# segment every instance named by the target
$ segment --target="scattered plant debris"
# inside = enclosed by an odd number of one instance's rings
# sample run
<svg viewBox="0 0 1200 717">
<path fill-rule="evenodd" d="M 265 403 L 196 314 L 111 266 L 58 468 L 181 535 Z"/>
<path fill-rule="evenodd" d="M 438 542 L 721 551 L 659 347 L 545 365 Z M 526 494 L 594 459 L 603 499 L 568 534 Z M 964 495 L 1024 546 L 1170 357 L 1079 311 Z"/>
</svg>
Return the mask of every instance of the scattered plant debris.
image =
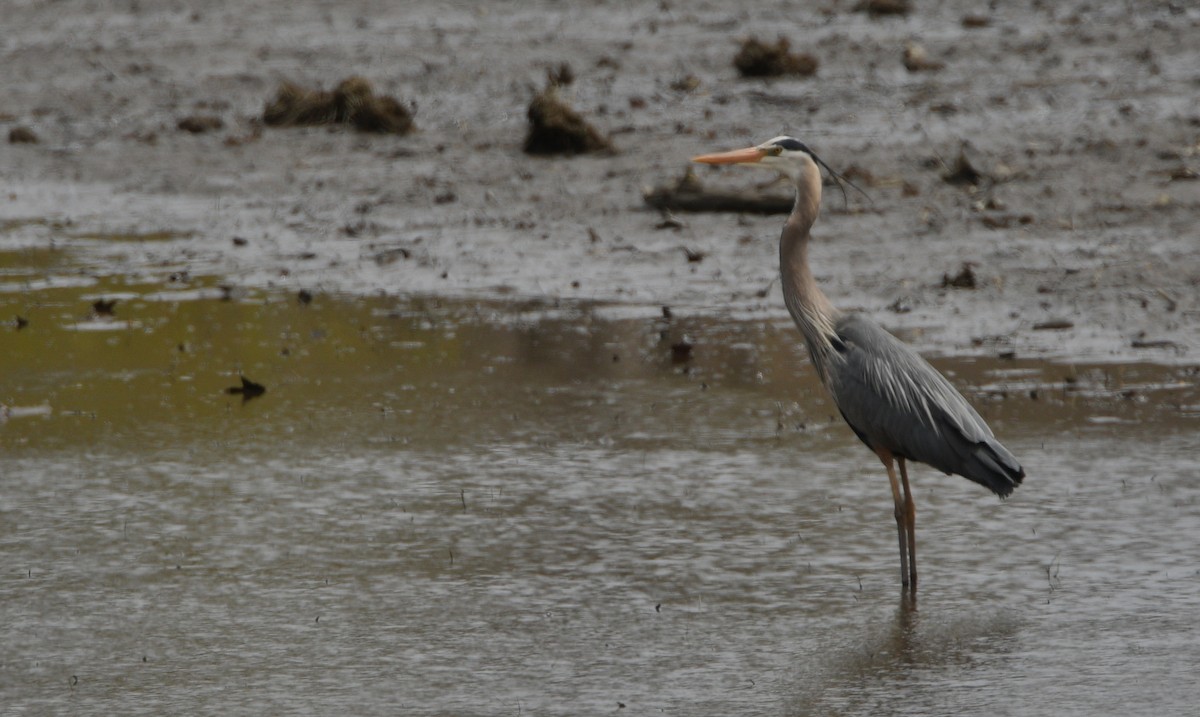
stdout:
<svg viewBox="0 0 1200 717">
<path fill-rule="evenodd" d="M 1074 327 L 1074 323 L 1066 319 L 1051 319 L 1033 324 L 1033 330 L 1066 330 Z"/>
<path fill-rule="evenodd" d="M 790 42 L 781 36 L 773 46 L 754 37 L 744 40 L 734 60 L 734 65 L 742 77 L 774 77 L 788 75 L 807 77 L 815 74 L 819 65 L 818 60 L 813 55 L 806 53 L 794 53 L 790 51 Z"/>
<path fill-rule="evenodd" d="M 946 63 L 939 61 L 930 59 L 924 47 L 916 43 L 910 42 L 905 45 L 903 57 L 903 63 L 905 68 L 910 72 L 932 72 L 944 69 Z"/>
<path fill-rule="evenodd" d="M 1011 227 L 1015 223 L 1019 225 L 1028 225 L 1034 223 L 1034 217 L 1029 214 L 1022 214 L 994 213 L 983 215 L 980 220 L 983 225 L 990 229 L 1006 229 Z"/>
<path fill-rule="evenodd" d="M 242 385 L 228 388 L 227 393 L 231 395 L 241 395 L 244 402 L 263 395 L 266 391 L 266 386 L 253 381 L 244 376 L 240 376 Z"/>
<path fill-rule="evenodd" d="M 1169 171 L 1168 176 L 1170 181 L 1190 181 L 1200 179 L 1200 172 L 1185 166 L 1179 166 L 1174 169 Z"/>
<path fill-rule="evenodd" d="M 400 260 L 406 260 L 412 258 L 412 250 L 404 247 L 394 247 L 379 251 L 373 255 L 373 260 L 380 266 L 386 266 L 394 263 Z"/>
<path fill-rule="evenodd" d="M 909 298 L 904 296 L 899 297 L 891 304 L 887 308 L 893 312 L 899 314 L 904 314 L 912 312 L 912 304 Z"/>
<path fill-rule="evenodd" d="M 693 355 L 694 346 L 686 337 L 671 345 L 671 353 L 672 363 L 679 364 L 686 363 L 692 359 Z"/>
<path fill-rule="evenodd" d="M 976 275 L 973 269 L 974 262 L 964 262 L 956 275 L 943 274 L 941 288 L 951 288 L 974 289 L 977 287 L 977 280 Z"/>
<path fill-rule="evenodd" d="M 855 9 L 856 11 L 865 12 L 873 17 L 892 15 L 906 15 L 910 13 L 912 9 L 910 0 L 863 0 Z"/>
<path fill-rule="evenodd" d="M 223 144 L 228 147 L 239 147 L 261 139 L 263 127 L 263 123 L 256 118 L 251 124 L 249 131 L 243 134 L 236 135 L 232 134 L 226 136 L 223 141 Z"/>
<path fill-rule="evenodd" d="M 856 164 L 848 167 L 841 174 L 843 178 L 864 186 L 872 187 L 877 186 L 878 180 L 871 171 Z"/>
<path fill-rule="evenodd" d="M 702 83 L 700 79 L 693 74 L 686 75 L 672 80 L 669 85 L 670 89 L 677 92 L 690 93 L 698 89 Z"/>
<path fill-rule="evenodd" d="M 965 143 L 963 144 L 953 165 L 942 175 L 942 179 L 947 183 L 958 186 L 965 186 L 976 187 L 993 178 L 974 167 L 970 162 L 965 153 Z"/>
<path fill-rule="evenodd" d="M 1165 307 L 1167 312 L 1175 312 L 1178 307 L 1178 302 L 1172 295 L 1160 288 L 1156 288 L 1156 292 L 1165 302 Z"/>
<path fill-rule="evenodd" d="M 577 112 L 559 97 L 555 87 L 551 85 L 533 99 L 528 108 L 527 115 L 529 127 L 524 146 L 524 152 L 534 155 L 569 155 L 614 150 L 611 142 L 592 126 Z"/>
<path fill-rule="evenodd" d="M 272 101 L 265 107 L 262 119 L 265 124 L 272 127 L 311 126 L 334 124 L 348 124 L 363 132 L 398 134 L 407 134 L 415 129 L 412 112 L 392 96 L 376 95 L 369 81 L 359 76 L 352 76 L 340 82 L 333 91 L 311 90 L 291 82 L 283 83 Z"/>
<path fill-rule="evenodd" d="M 671 229 L 677 231 L 681 230 L 685 226 L 683 222 L 669 212 L 665 212 L 662 220 L 653 227 L 657 230 Z"/>
<path fill-rule="evenodd" d="M 1131 347 L 1137 349 L 1180 349 L 1179 345 L 1175 342 L 1169 340 L 1136 338 L 1131 341 Z"/>
<path fill-rule="evenodd" d="M 575 74 L 569 63 L 563 62 L 556 66 L 547 70 L 547 86 L 564 87 L 573 83 L 575 79 Z"/>
<path fill-rule="evenodd" d="M 213 115 L 192 115 L 180 119 L 177 123 L 177 128 L 183 131 L 195 134 L 200 134 L 210 131 L 222 129 L 224 126 L 224 122 L 220 117 Z"/>
<path fill-rule="evenodd" d="M 9 131 L 8 138 L 9 143 L 14 144 L 36 144 L 40 142 L 40 138 L 31 128 L 24 126 L 16 126 Z"/>
</svg>

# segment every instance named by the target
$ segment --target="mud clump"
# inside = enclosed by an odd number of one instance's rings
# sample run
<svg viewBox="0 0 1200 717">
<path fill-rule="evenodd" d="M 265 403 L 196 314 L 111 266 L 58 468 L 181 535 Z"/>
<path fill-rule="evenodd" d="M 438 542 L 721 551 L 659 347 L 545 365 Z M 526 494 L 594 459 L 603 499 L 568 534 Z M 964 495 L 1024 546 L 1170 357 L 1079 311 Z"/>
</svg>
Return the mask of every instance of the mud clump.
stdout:
<svg viewBox="0 0 1200 717">
<path fill-rule="evenodd" d="M 977 288 L 977 278 L 973 268 L 973 262 L 964 262 L 961 266 L 960 271 L 955 275 L 944 274 L 941 283 L 942 288 L 971 289 Z"/>
<path fill-rule="evenodd" d="M 903 65 L 910 73 L 921 72 L 935 72 L 944 69 L 945 63 L 929 58 L 924 47 L 916 43 L 911 42 L 906 44 L 903 55 Z"/>
<path fill-rule="evenodd" d="M 733 62 L 741 77 L 775 77 L 789 75 L 807 77 L 814 75 L 818 68 L 819 62 L 813 55 L 805 53 L 794 53 L 790 51 L 790 42 L 781 36 L 774 45 L 766 43 L 756 38 L 752 37 L 743 42 Z"/>
<path fill-rule="evenodd" d="M 195 134 L 199 134 L 224 128 L 224 122 L 220 117 L 209 115 L 192 115 L 179 119 L 176 126 L 180 130 Z"/>
<path fill-rule="evenodd" d="M 283 83 L 274 98 L 265 107 L 262 119 L 265 125 L 274 127 L 315 126 L 337 124 L 348 124 L 363 132 L 390 134 L 407 134 L 415 129 L 412 111 L 393 97 L 375 94 L 370 82 L 363 77 L 354 76 L 344 80 L 332 91 L 312 90 L 290 82 Z"/>
<path fill-rule="evenodd" d="M 38 144 L 40 140 L 36 133 L 30 128 L 23 126 L 12 127 L 8 135 L 8 141 L 12 144 Z"/>
<path fill-rule="evenodd" d="M 912 9 L 912 5 L 910 0 L 865 0 L 855 7 L 856 11 L 864 12 L 873 17 L 893 15 L 908 15 Z"/>
<path fill-rule="evenodd" d="M 942 178 L 946 183 L 957 186 L 964 186 L 970 188 L 977 188 L 982 184 L 993 180 L 990 176 L 974 167 L 966 155 L 965 146 L 962 146 L 953 165 L 942 174 Z"/>
<path fill-rule="evenodd" d="M 523 149 L 528 155 L 570 155 L 614 150 L 611 142 L 557 95 L 555 86 L 551 85 L 532 100 L 527 111 L 529 126 Z"/>
</svg>

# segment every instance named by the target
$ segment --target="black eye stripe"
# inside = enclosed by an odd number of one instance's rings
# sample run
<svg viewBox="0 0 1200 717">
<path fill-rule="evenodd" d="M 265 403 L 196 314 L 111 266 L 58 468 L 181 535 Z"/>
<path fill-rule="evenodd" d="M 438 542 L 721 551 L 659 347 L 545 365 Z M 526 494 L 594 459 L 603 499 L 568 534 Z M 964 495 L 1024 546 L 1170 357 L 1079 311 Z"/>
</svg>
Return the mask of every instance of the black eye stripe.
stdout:
<svg viewBox="0 0 1200 717">
<path fill-rule="evenodd" d="M 788 151 L 801 151 L 811 155 L 812 153 L 810 149 L 803 143 L 793 138 L 788 137 L 777 140 L 774 144 Z"/>
</svg>

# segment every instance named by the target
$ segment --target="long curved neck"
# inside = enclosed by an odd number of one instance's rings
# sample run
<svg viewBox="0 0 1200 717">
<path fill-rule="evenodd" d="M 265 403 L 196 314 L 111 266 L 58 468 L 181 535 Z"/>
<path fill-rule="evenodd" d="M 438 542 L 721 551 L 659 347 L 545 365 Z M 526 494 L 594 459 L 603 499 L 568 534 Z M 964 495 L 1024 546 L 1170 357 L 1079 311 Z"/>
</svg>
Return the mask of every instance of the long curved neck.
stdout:
<svg viewBox="0 0 1200 717">
<path fill-rule="evenodd" d="M 821 196 L 820 172 L 809 172 L 797 179 L 797 195 L 793 210 L 786 222 L 780 240 L 780 266 L 782 286 L 785 303 L 794 321 L 803 335 L 812 361 L 823 383 L 827 380 L 826 367 L 829 357 L 834 351 L 833 342 L 836 338 L 835 323 L 840 314 L 816 284 L 809 266 L 808 257 L 810 230 L 818 215 Z"/>
</svg>

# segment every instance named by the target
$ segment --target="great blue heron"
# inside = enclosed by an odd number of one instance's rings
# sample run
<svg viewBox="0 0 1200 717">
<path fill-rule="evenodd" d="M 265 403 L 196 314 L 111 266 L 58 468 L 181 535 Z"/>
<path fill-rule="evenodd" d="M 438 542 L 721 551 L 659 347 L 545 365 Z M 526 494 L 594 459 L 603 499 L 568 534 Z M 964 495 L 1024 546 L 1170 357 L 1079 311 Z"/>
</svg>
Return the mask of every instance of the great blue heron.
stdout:
<svg viewBox="0 0 1200 717">
<path fill-rule="evenodd" d="M 925 463 L 948 474 L 957 474 L 986 487 L 1002 498 L 1008 496 L 1026 475 L 1023 468 L 1009 451 L 996 440 L 990 428 L 947 379 L 911 349 L 866 316 L 838 311 L 816 284 L 808 264 L 809 232 L 818 215 L 822 193 L 821 166 L 838 180 L 844 180 L 802 142 L 783 135 L 751 148 L 694 157 L 693 161 L 708 164 L 745 164 L 777 171 L 796 185 L 796 203 L 784 226 L 780 241 L 780 262 L 783 294 L 786 307 L 803 335 L 813 366 L 850 428 L 877 454 L 887 471 L 893 495 L 899 541 L 902 585 L 915 591 L 917 579 L 915 532 L 915 507 L 907 475 L 906 460 Z"/>
</svg>

